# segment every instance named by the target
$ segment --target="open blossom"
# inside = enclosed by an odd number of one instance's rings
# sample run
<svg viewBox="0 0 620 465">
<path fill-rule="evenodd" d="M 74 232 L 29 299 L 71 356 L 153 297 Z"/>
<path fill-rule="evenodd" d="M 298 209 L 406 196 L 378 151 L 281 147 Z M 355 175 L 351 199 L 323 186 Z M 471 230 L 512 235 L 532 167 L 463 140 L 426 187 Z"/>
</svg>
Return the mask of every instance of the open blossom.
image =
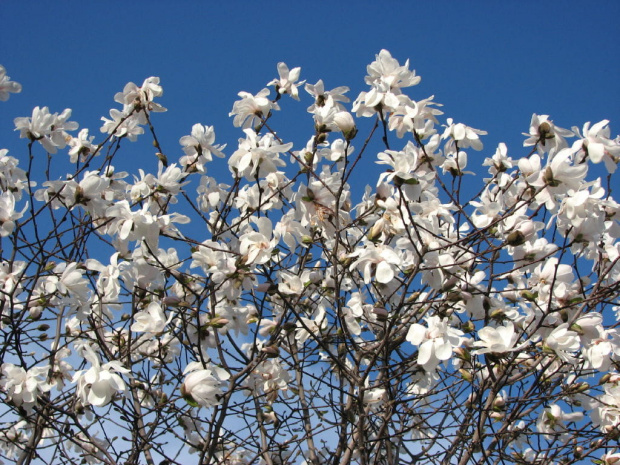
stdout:
<svg viewBox="0 0 620 465">
<path fill-rule="evenodd" d="M 96 146 L 92 144 L 95 136 L 89 136 L 89 130 L 85 128 L 79 132 L 77 137 L 74 137 L 69 140 L 69 146 L 71 147 L 69 151 L 70 159 L 71 163 L 75 163 L 79 160 L 84 162 L 88 155 L 96 150 Z"/>
<path fill-rule="evenodd" d="M 593 423 L 600 427 L 601 431 L 605 433 L 615 428 L 620 428 L 620 376 L 616 373 L 612 373 L 608 382 L 603 385 L 604 393 L 597 398 L 593 404 L 594 408 L 591 415 Z"/>
<path fill-rule="evenodd" d="M 15 130 L 20 131 L 20 138 L 28 138 L 32 140 L 37 140 L 48 152 L 52 154 L 56 153 L 58 149 L 62 149 L 67 145 L 67 141 L 71 139 L 67 132 L 78 129 L 78 123 L 68 120 L 72 113 L 72 109 L 65 109 L 61 114 L 55 113 L 50 113 L 48 107 L 39 108 L 38 106 L 33 109 L 32 117 L 19 117 L 14 120 L 15 126 Z"/>
<path fill-rule="evenodd" d="M 9 235 L 13 232 L 15 226 L 15 222 L 20 219 L 28 208 L 28 204 L 27 203 L 21 211 L 17 211 L 15 208 L 15 198 L 12 192 L 8 191 L 0 192 L 0 237 L 5 237 Z"/>
<path fill-rule="evenodd" d="M 272 237 L 273 226 L 270 220 L 265 217 L 254 219 L 259 230 L 246 233 L 240 237 L 240 252 L 245 258 L 245 263 L 263 264 L 270 260 L 272 251 L 275 246 L 275 241 Z"/>
<path fill-rule="evenodd" d="M 547 337 L 544 342 L 546 348 L 554 352 L 562 360 L 568 363 L 575 363 L 575 358 L 572 354 L 580 349 L 581 346 L 578 334 L 574 331 L 568 330 L 568 323 L 563 323 L 553 330 Z"/>
<path fill-rule="evenodd" d="M 362 271 L 364 278 L 364 282 L 368 284 L 374 276 L 378 283 L 387 284 L 395 278 L 397 271 L 397 266 L 401 264 L 401 258 L 391 247 L 379 244 L 379 246 L 369 242 L 364 249 L 358 249 L 349 256 L 356 259 L 350 266 L 351 270 L 358 268 Z"/>
<path fill-rule="evenodd" d="M 207 363 L 205 368 L 201 362 L 193 362 L 188 365 L 184 371 L 185 379 L 181 387 L 181 392 L 184 398 L 192 405 L 206 407 L 212 407 L 220 404 L 222 395 L 225 387 L 225 381 L 229 379 L 230 374 L 223 369 Z"/>
<path fill-rule="evenodd" d="M 279 110 L 278 104 L 271 101 L 268 97 L 270 93 L 269 89 L 265 88 L 255 95 L 245 92 L 238 92 L 241 99 L 235 102 L 229 116 L 234 116 L 233 125 L 237 127 L 252 128 L 264 118 L 268 115 L 271 110 Z"/>
<path fill-rule="evenodd" d="M 304 88 L 309 94 L 315 98 L 315 102 L 306 110 L 311 113 L 312 113 L 318 108 L 325 106 L 334 107 L 338 110 L 345 110 L 343 103 L 350 102 L 349 98 L 343 95 L 349 91 L 349 88 L 344 86 L 335 88 L 329 91 L 325 91 L 323 81 L 319 80 L 316 84 L 306 84 Z"/>
<path fill-rule="evenodd" d="M 137 136 L 144 133 L 144 128 L 140 126 L 140 120 L 134 115 L 129 116 L 123 112 L 116 109 L 112 109 L 109 111 L 111 119 L 103 117 L 101 119 L 104 123 L 100 129 L 102 133 L 112 134 L 118 138 L 126 137 L 132 142 L 137 140 Z"/>
<path fill-rule="evenodd" d="M 191 134 L 180 138 L 179 143 L 183 146 L 183 150 L 186 155 L 180 159 L 180 164 L 186 167 L 191 167 L 190 171 L 196 170 L 204 174 L 204 164 L 208 162 L 212 161 L 212 155 L 219 157 L 225 157 L 222 151 L 227 145 L 215 145 L 215 132 L 213 126 L 208 126 L 195 123 L 192 127 Z"/>
<path fill-rule="evenodd" d="M 17 93 L 21 92 L 22 88 L 21 84 L 15 81 L 11 81 L 9 76 L 6 75 L 6 70 L 4 66 L 0 65 L 0 101 L 7 101 L 11 93 Z"/>
<path fill-rule="evenodd" d="M 156 302 L 151 302 L 146 309 L 137 313 L 134 317 L 134 322 L 130 330 L 137 332 L 143 332 L 151 334 L 161 334 L 164 330 L 166 326 L 172 319 L 173 315 L 171 314 L 167 320 L 163 310 L 160 304 Z"/>
<path fill-rule="evenodd" d="M 279 79 L 275 79 L 267 85 L 274 85 L 279 94 L 288 94 L 296 100 L 299 100 L 298 91 L 298 87 L 302 85 L 305 81 L 297 83 L 299 79 L 301 68 L 297 67 L 290 70 L 286 64 L 280 61 L 277 66 L 279 75 Z"/>
<path fill-rule="evenodd" d="M 37 396 L 49 390 L 50 386 L 46 382 L 46 377 L 50 367 L 34 367 L 26 371 L 21 367 L 9 363 L 2 364 L 2 372 L 0 378 L 0 387 L 15 405 L 22 406 L 29 410 L 37 403 Z"/>
<path fill-rule="evenodd" d="M 275 141 L 273 134 L 267 134 L 263 136 L 258 136 L 252 129 L 245 129 L 246 139 L 239 139 L 239 148 L 233 153 L 228 162 L 230 170 L 237 176 L 244 176 L 247 180 L 252 181 L 257 177 L 264 177 L 269 174 L 277 171 L 279 167 L 287 165 L 279 156 L 280 153 L 286 152 L 292 147 L 293 143 L 280 144 Z"/>
<path fill-rule="evenodd" d="M 522 134 L 529 137 L 522 143 L 526 147 L 536 145 L 539 153 L 552 152 L 556 152 L 568 146 L 565 137 L 573 137 L 574 135 L 571 131 L 558 127 L 549 119 L 549 115 L 541 115 L 533 114 L 530 125 L 529 134 L 524 133 Z"/>
<path fill-rule="evenodd" d="M 462 149 L 470 147 L 477 151 L 482 150 L 483 145 L 479 138 L 479 135 L 486 135 L 487 132 L 469 127 L 461 123 L 454 123 L 452 118 L 448 118 L 446 128 L 442 136 L 443 139 L 450 139 L 458 144 L 459 148 Z"/>
<path fill-rule="evenodd" d="M 416 323 L 411 325 L 405 340 L 418 347 L 418 355 L 417 364 L 423 366 L 426 372 L 434 371 L 441 361 L 447 361 L 452 357 L 453 349 L 461 345 L 463 341 L 463 332 L 450 326 L 448 317 L 442 319 L 438 316 L 431 316 L 426 318 L 427 326 Z"/>
<path fill-rule="evenodd" d="M 472 354 L 479 355 L 489 353 L 499 354 L 519 350 L 522 346 L 514 347 L 520 336 L 515 331 L 514 324 L 508 321 L 504 326 L 494 327 L 486 326 L 478 331 L 479 341 L 473 342 L 476 349 Z"/>
<path fill-rule="evenodd" d="M 72 381 L 77 383 L 76 393 L 83 405 L 104 406 L 109 403 L 116 394 L 125 390 L 125 384 L 120 374 L 128 374 L 130 371 L 122 366 L 121 362 L 113 360 L 101 366 L 99 357 L 90 346 L 83 346 L 82 351 L 84 358 L 90 362 L 92 366 L 87 370 L 83 370 L 76 372 Z"/>
<path fill-rule="evenodd" d="M 610 135 L 609 120 L 603 120 L 590 127 L 590 122 L 584 123 L 582 134 L 581 136 L 579 129 L 575 127 L 572 128 L 576 135 L 582 137 L 573 144 L 573 150 L 580 150 L 581 155 L 578 159 L 587 158 L 593 163 L 597 164 L 603 161 L 609 173 L 614 173 L 620 160 L 620 145 L 619 141 L 610 139 Z"/>
<path fill-rule="evenodd" d="M 400 103 L 398 97 L 401 93 L 401 88 L 417 85 L 421 79 L 415 72 L 409 70 L 409 61 L 408 59 L 402 67 L 398 62 L 387 50 L 382 50 L 376 56 L 376 60 L 367 67 L 368 74 L 365 79 L 366 83 L 371 86 L 371 90 L 360 94 L 354 104 L 353 109 L 359 116 L 371 116 L 376 113 L 376 108 L 381 107 L 388 111 L 394 111 L 398 109 Z"/>
<path fill-rule="evenodd" d="M 141 87 L 132 82 L 127 83 L 122 92 L 117 93 L 114 98 L 115 101 L 124 105 L 123 113 L 128 114 L 134 109 L 139 111 L 154 112 L 163 112 L 168 111 L 164 107 L 153 101 L 154 98 L 163 95 L 163 88 L 159 85 L 160 81 L 159 77 L 148 77 L 143 83 Z M 144 115 L 139 115 L 140 120 L 140 124 L 146 124 L 147 122 Z"/>
<path fill-rule="evenodd" d="M 567 429 L 567 424 L 577 422 L 583 419 L 583 412 L 576 412 L 566 413 L 556 404 L 552 404 L 551 406 L 544 409 L 540 415 L 536 426 L 538 431 L 544 434 L 547 439 L 551 439 L 552 435 L 555 435 L 559 433 L 566 433 Z M 562 437 L 567 438 L 570 436 L 563 434 Z"/>
</svg>

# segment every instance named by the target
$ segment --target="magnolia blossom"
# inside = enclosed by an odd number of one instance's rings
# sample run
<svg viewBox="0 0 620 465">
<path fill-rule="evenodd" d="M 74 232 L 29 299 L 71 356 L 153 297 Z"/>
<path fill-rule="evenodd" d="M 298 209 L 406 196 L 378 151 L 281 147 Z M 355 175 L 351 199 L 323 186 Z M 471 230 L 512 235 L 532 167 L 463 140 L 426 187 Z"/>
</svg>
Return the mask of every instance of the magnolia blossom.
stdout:
<svg viewBox="0 0 620 465">
<path fill-rule="evenodd" d="M 9 76 L 6 74 L 6 70 L 4 66 L 0 65 L 0 101 L 6 101 L 9 99 L 10 93 L 17 93 L 21 92 L 22 88 L 21 84 L 15 81 L 11 81 Z"/>
<path fill-rule="evenodd" d="M 164 330 L 167 324 L 172 320 L 173 316 L 171 313 L 166 320 L 165 314 L 160 304 L 156 302 L 151 302 L 146 309 L 137 313 L 134 317 L 135 322 L 131 325 L 131 330 L 137 332 L 143 332 L 151 334 L 161 334 Z"/>
<path fill-rule="evenodd" d="M 402 67 L 397 60 L 392 57 L 389 51 L 385 50 L 381 50 L 376 56 L 376 60 L 367 67 L 368 74 L 365 79 L 366 83 L 371 86 L 370 92 L 361 92 L 353 106 L 353 110 L 360 116 L 372 116 L 376 111 L 375 107 L 384 107 L 388 111 L 395 111 L 399 106 L 399 101 L 398 96 L 401 95 L 401 88 L 417 85 L 421 79 L 414 71 L 409 71 L 409 63 L 408 59 Z"/>
<path fill-rule="evenodd" d="M 186 377 L 181 387 L 181 393 L 190 405 L 206 407 L 212 407 L 220 404 L 225 386 L 225 381 L 230 378 L 230 374 L 223 369 L 207 363 L 206 367 L 200 362 L 191 362 L 185 369 L 183 373 Z"/>
<path fill-rule="evenodd" d="M 350 254 L 350 257 L 357 258 L 350 266 L 351 270 L 358 268 L 362 270 L 365 283 L 369 283 L 373 277 L 380 283 L 384 284 L 388 283 L 395 278 L 397 271 L 397 266 L 401 264 L 401 259 L 397 253 L 389 246 L 379 245 L 376 246 L 369 242 L 364 249 L 360 249 Z"/>
<path fill-rule="evenodd" d="M 406 340 L 418 347 L 418 354 L 417 363 L 424 367 L 425 371 L 429 372 L 434 371 L 441 362 L 449 360 L 452 357 L 453 349 L 461 345 L 463 341 L 463 332 L 451 326 L 448 318 L 441 319 L 439 316 L 431 316 L 426 318 L 427 326 L 416 323 L 411 325 L 406 336 Z"/>
<path fill-rule="evenodd" d="M 522 134 L 529 137 L 522 143 L 526 147 L 536 145 L 539 153 L 550 152 L 555 152 L 567 146 L 565 138 L 575 136 L 571 131 L 558 127 L 549 119 L 549 115 L 541 115 L 533 114 L 530 125 L 529 134 L 524 133 Z"/>
<path fill-rule="evenodd" d="M 471 353 L 477 355 L 488 353 L 499 354 L 516 351 L 523 347 L 527 343 L 514 347 L 519 338 L 519 334 L 515 332 L 514 324 L 508 321 L 505 325 L 496 327 L 487 326 L 480 329 L 477 334 L 480 340 L 473 343 L 477 349 Z"/>
<path fill-rule="evenodd" d="M 231 170 L 236 176 L 243 176 L 249 181 L 259 177 L 264 177 L 270 173 L 276 172 L 278 168 L 285 165 L 285 162 L 279 158 L 279 154 L 287 151 L 292 147 L 292 143 L 284 144 L 276 143 L 272 134 L 267 134 L 261 137 L 256 134 L 252 129 L 245 129 L 246 139 L 239 139 L 239 149 L 233 153 L 228 162 Z"/>
<path fill-rule="evenodd" d="M 269 114 L 270 110 L 279 110 L 277 103 L 271 102 L 268 97 L 270 93 L 269 89 L 265 88 L 255 95 L 255 96 L 247 92 L 239 92 L 239 95 L 242 99 L 234 103 L 233 108 L 229 115 L 234 117 L 233 123 L 235 127 L 251 128 Z"/>
<path fill-rule="evenodd" d="M 73 382 L 77 383 L 76 392 L 83 405 L 91 405 L 99 407 L 107 405 L 117 393 L 125 390 L 125 383 L 119 374 L 128 374 L 130 371 L 124 367 L 117 361 L 112 361 L 100 366 L 98 358 L 94 353 L 89 358 L 92 364 L 91 368 L 77 372 L 73 378 Z"/>
<path fill-rule="evenodd" d="M 552 351 L 562 360 L 568 363 L 574 363 L 576 360 L 572 354 L 582 347 L 577 333 L 568 329 L 568 323 L 563 323 L 554 329 L 547 337 L 544 342 L 546 348 Z"/>
<path fill-rule="evenodd" d="M 588 158 L 591 162 L 596 164 L 604 161 L 606 167 L 609 173 L 614 173 L 620 158 L 620 145 L 619 141 L 610 139 L 610 135 L 609 120 L 603 120 L 590 127 L 590 122 L 585 123 L 583 127 L 582 136 L 578 128 L 573 127 L 574 133 L 582 138 L 574 143 L 572 149 L 575 150 L 579 149 L 583 154 L 583 158 Z"/>
<path fill-rule="evenodd" d="M 469 127 L 461 123 L 454 123 L 452 118 L 447 118 L 447 125 L 442 137 L 444 140 L 449 138 L 453 141 L 458 144 L 460 150 L 461 149 L 471 147 L 475 150 L 482 150 L 483 145 L 479 138 L 479 135 L 486 135 L 487 132 Z"/>
<path fill-rule="evenodd" d="M 265 263 L 271 259 L 271 253 L 276 243 L 272 238 L 273 227 L 271 221 L 265 217 L 255 219 L 259 232 L 252 231 L 245 234 L 240 237 L 240 252 L 244 257 L 245 262 L 259 264 Z"/>
<path fill-rule="evenodd" d="M 325 106 L 334 107 L 338 110 L 345 110 L 343 103 L 350 102 L 349 98 L 343 95 L 349 91 L 349 88 L 345 86 L 338 87 L 329 91 L 325 91 L 323 80 L 319 80 L 315 85 L 305 84 L 304 88 L 315 100 L 313 104 L 306 110 L 311 113 L 312 113 L 318 108 Z"/>
<path fill-rule="evenodd" d="M 32 140 L 37 140 L 50 154 L 55 154 L 58 149 L 63 149 L 67 144 L 67 140 L 71 139 L 67 132 L 78 129 L 78 123 L 68 120 L 72 113 L 72 109 L 65 109 L 61 114 L 55 113 L 50 113 L 48 107 L 39 108 L 38 106 L 33 109 L 32 117 L 24 117 L 14 118 L 15 130 L 20 131 L 20 138 L 28 138 Z"/>
<path fill-rule="evenodd" d="M 2 389 L 15 405 L 22 406 L 29 410 L 37 403 L 37 397 L 41 394 L 50 390 L 51 386 L 45 381 L 49 370 L 49 366 L 41 367 L 33 367 L 26 371 L 24 368 L 5 362 L 2 366 L 2 375 L 0 378 L 0 389 Z"/>
<path fill-rule="evenodd" d="M 0 192 L 0 237 L 5 237 L 9 235 L 13 232 L 15 226 L 15 222 L 21 218 L 27 209 L 27 203 L 21 211 L 15 211 L 15 197 L 11 191 Z"/>
<path fill-rule="evenodd" d="M 305 81 L 297 83 L 300 75 L 301 68 L 297 67 L 290 70 L 286 64 L 280 61 L 277 66 L 279 75 L 279 79 L 275 79 L 267 85 L 274 85 L 279 94 L 288 94 L 296 100 L 299 100 L 298 91 L 297 87 L 301 86 Z"/>
<path fill-rule="evenodd" d="M 222 151 L 226 146 L 226 144 L 220 145 L 215 145 L 215 132 L 213 126 L 208 126 L 195 123 L 192 127 L 191 134 L 181 137 L 179 142 L 182 146 L 186 156 L 182 157 L 180 161 L 181 165 L 194 169 L 200 172 L 204 172 L 204 163 L 212 161 L 212 155 L 219 157 L 225 157 Z"/>
<path fill-rule="evenodd" d="M 569 438 L 568 434 L 566 434 L 567 428 L 566 424 L 570 423 L 574 423 L 582 420 L 584 416 L 582 412 L 576 412 L 566 413 L 556 404 L 552 404 L 551 406 L 544 409 L 540 415 L 536 425 L 539 432 L 545 435 L 546 439 L 551 439 L 553 434 L 562 433 L 561 437 L 565 440 Z"/>
</svg>

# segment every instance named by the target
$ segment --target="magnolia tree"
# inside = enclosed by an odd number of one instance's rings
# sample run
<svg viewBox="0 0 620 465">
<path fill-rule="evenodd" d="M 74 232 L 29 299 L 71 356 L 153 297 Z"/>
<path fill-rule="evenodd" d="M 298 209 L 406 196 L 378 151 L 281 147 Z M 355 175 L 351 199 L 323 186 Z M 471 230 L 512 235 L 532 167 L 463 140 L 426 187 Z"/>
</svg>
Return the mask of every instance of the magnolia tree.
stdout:
<svg viewBox="0 0 620 465">
<path fill-rule="evenodd" d="M 469 150 L 483 151 L 482 131 L 445 118 L 432 97 L 416 101 L 402 90 L 417 84 L 421 78 L 383 49 L 367 68 L 367 89 L 349 106 L 346 86 L 327 91 L 322 81 L 302 87 L 300 69 L 278 64 L 278 77 L 256 94 L 241 92 L 230 113 L 241 137 L 233 148 L 216 144 L 214 128 L 198 123 L 176 148 L 163 149 L 156 124 L 162 87 L 157 77 L 126 85 L 96 137 L 71 120 L 71 110 L 53 114 L 46 106 L 14 121 L 24 146 L 16 157 L 0 150 L 0 364 L 0 459 L 3 463 L 182 464 L 329 464 L 610 463 L 620 460 L 615 448 L 620 434 L 620 243 L 619 204 L 610 196 L 620 155 L 620 139 L 611 137 L 607 120 L 568 130 L 557 127 L 547 115 L 533 115 L 522 146 L 510 150 L 502 142 L 475 166 L 482 177 L 467 171 Z M 301 100 L 303 93 L 310 116 L 298 122 L 308 140 L 291 142 L 277 129 L 281 99 Z M 151 172 L 124 173 L 113 167 L 138 138 L 152 141 Z M 0 100 L 22 89 L 0 69 Z M 352 181 L 373 168 L 377 182 L 364 188 Z M 217 162 L 228 165 L 226 180 L 212 177 Z"/>
</svg>

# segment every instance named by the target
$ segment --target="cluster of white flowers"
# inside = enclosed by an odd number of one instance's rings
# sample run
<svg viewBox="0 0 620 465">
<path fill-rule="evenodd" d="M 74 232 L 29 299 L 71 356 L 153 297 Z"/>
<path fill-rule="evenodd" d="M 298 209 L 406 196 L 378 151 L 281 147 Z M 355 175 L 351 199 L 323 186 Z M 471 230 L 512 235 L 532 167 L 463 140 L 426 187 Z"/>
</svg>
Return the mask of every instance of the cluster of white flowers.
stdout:
<svg viewBox="0 0 620 465">
<path fill-rule="evenodd" d="M 164 94 L 158 77 L 148 77 L 140 87 L 130 82 L 114 99 L 123 109 L 112 109 L 100 130 L 109 136 L 98 146 L 85 128 L 75 137 L 70 108 L 58 114 L 36 106 L 31 117 L 15 118 L 15 129 L 29 141 L 28 156 L 37 159 L 37 140 L 49 155 L 66 148 L 73 171 L 57 177 L 21 170 L 17 159 L 0 149 L 0 325 L 3 341 L 0 388 L 16 421 L 4 420 L 13 442 L 0 437 L 1 451 L 43 435 L 40 424 L 58 422 L 67 428 L 45 434 L 61 445 L 72 430 L 71 449 L 90 463 L 107 460 L 107 442 L 91 429 L 108 421 L 132 430 L 129 449 L 177 435 L 195 452 L 232 463 L 294 461 L 303 456 L 309 464 L 329 456 L 350 460 L 394 454 L 420 441 L 446 440 L 445 453 L 473 457 L 486 447 L 495 460 L 546 460 L 553 445 L 563 452 L 591 439 L 593 453 L 617 440 L 620 423 L 620 381 L 612 370 L 620 361 L 617 302 L 620 277 L 620 207 L 599 176 L 605 169 L 612 180 L 620 159 L 620 138 L 612 139 L 608 120 L 569 130 L 556 126 L 548 115 L 533 115 L 524 145 L 531 153 L 514 159 L 503 142 L 483 162 L 489 173 L 475 198 L 465 201 L 469 148 L 482 152 L 485 132 L 447 118 L 443 125 L 433 96 L 416 102 L 402 91 L 421 82 L 416 73 L 382 50 L 367 68 L 367 86 L 349 108 L 348 86 L 326 90 L 322 79 L 312 85 L 299 80 L 302 70 L 278 63 L 278 76 L 257 94 L 241 92 L 229 115 L 244 134 L 225 161 L 232 178 L 227 185 L 206 175 L 208 165 L 225 156 L 226 145 L 216 143 L 215 128 L 198 122 L 179 141 L 177 163 L 169 163 L 159 148 L 151 113 L 166 111 L 155 99 Z M 300 101 L 300 86 L 314 99 L 308 109 L 311 133 L 301 142 L 287 142 L 271 129 L 286 95 Z M 112 163 L 122 137 L 134 141 L 150 125 L 159 161 L 153 171 L 116 172 Z M 355 181 L 362 158 L 376 148 L 377 185 L 361 187 Z M 304 429 L 308 450 L 298 441 L 274 452 L 271 437 Z M 372 116 L 382 142 L 350 145 Z M 22 89 L 0 68 L 0 101 Z M 116 143 L 100 170 L 93 167 L 92 158 Z M 312 433 L 326 448 L 311 446 Z M 439 436 L 431 431 L 437 424 L 445 428 Z M 342 430 L 342 438 L 325 437 Z M 231 427 L 226 416 L 240 421 Z"/>
</svg>

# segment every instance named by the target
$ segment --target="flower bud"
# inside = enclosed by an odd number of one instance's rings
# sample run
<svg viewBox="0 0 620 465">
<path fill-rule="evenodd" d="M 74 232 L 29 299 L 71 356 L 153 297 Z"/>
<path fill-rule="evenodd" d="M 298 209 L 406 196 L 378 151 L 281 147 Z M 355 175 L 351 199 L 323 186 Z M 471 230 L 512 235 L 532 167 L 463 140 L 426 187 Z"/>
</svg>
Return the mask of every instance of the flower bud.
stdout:
<svg viewBox="0 0 620 465">
<path fill-rule="evenodd" d="M 269 346 L 261 348 L 261 352 L 262 352 L 266 354 L 268 358 L 276 358 L 279 356 L 280 352 L 279 348 L 275 346 Z"/>
<path fill-rule="evenodd" d="M 375 314 L 378 321 L 382 322 L 387 320 L 389 315 L 388 311 L 384 308 L 380 307 L 376 307 L 372 309 L 374 314 Z"/>
<path fill-rule="evenodd" d="M 340 111 L 334 115 L 334 122 L 338 128 L 342 133 L 346 141 L 349 141 L 356 137 L 357 129 L 354 120 L 352 116 L 349 112 L 344 111 Z"/>
</svg>

